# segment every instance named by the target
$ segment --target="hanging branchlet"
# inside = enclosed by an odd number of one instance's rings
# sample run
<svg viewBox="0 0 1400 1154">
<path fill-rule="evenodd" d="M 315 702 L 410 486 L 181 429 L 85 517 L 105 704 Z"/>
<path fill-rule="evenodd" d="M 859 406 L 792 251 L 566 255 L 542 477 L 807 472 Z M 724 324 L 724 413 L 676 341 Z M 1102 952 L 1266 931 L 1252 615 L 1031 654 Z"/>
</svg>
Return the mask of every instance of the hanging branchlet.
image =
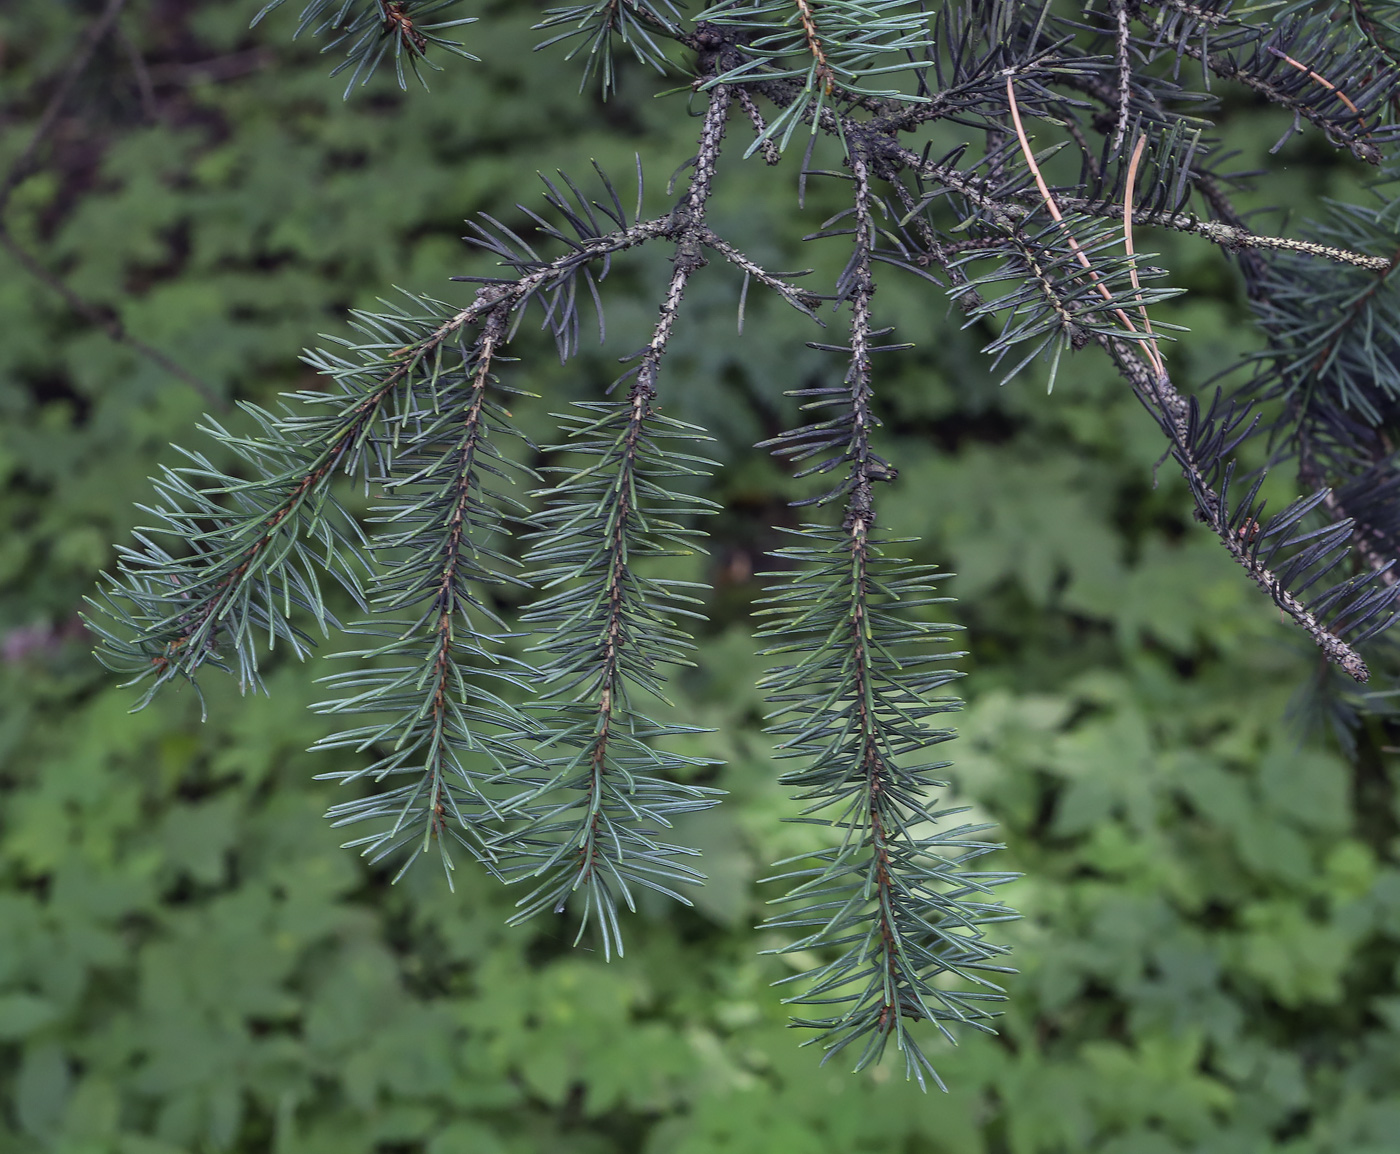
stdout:
<svg viewBox="0 0 1400 1154">
<path fill-rule="evenodd" d="M 241 687 L 260 687 L 258 641 L 284 642 L 303 657 L 311 637 L 290 619 L 295 606 L 324 629 L 334 623 L 318 584 L 317 572 L 332 572 L 362 605 L 354 525 L 329 490 L 337 474 L 359 475 L 365 483 L 388 467 L 384 454 L 395 438 L 384 431 L 397 420 L 393 402 L 398 390 L 416 376 L 434 377 L 443 371 L 443 343 L 469 319 L 472 309 L 441 323 L 430 313 L 397 309 L 381 315 L 357 314 L 353 325 L 373 343 L 354 347 L 354 360 L 319 352 L 308 359 L 336 384 L 336 392 L 293 394 L 281 415 L 244 405 L 259 427 L 256 436 L 237 436 L 211 420 L 205 431 L 257 473 L 251 481 L 228 474 L 202 453 L 185 453 L 190 465 L 165 469 L 156 486 L 159 502 L 148 509 L 158 523 L 137 533 L 138 548 L 121 548 L 119 573 L 109 578 L 93 626 L 103 640 L 98 654 L 109 667 L 130 677 L 129 685 L 149 681 L 142 705 L 172 679 L 194 680 L 205 663 L 236 670 Z M 397 363 L 384 357 L 385 349 L 398 345 L 404 353 Z"/>
<path fill-rule="evenodd" d="M 677 887 L 701 882 L 704 875 L 684 861 L 697 851 L 664 840 L 675 816 L 716 805 L 719 791 L 687 780 L 712 762 L 668 751 L 664 742 L 696 730 L 653 718 L 641 698 L 665 706 L 662 669 L 684 663 L 693 644 L 682 620 L 701 616 L 693 583 L 644 575 L 659 560 L 696 550 L 698 532 L 685 522 L 714 508 L 710 503 L 667 487 L 674 479 L 703 475 L 709 462 L 676 446 L 704 438 L 702 430 L 655 414 L 651 397 L 636 382 L 627 401 L 581 403 L 579 412 L 560 417 L 570 440 L 557 448 L 587 460 L 577 469 L 564 468 L 558 485 L 537 494 L 549 504 L 537 518 L 536 546 L 526 559 L 542 594 L 521 620 L 545 638 L 534 651 L 545 696 L 530 707 L 532 726 L 547 735 L 536 753 L 540 768 L 520 776 L 518 796 L 506 807 L 509 827 L 491 847 L 504 859 L 503 876 L 530 885 L 513 923 L 545 913 L 562 914 L 578 897 L 579 937 L 595 926 L 606 956 L 624 950 L 618 908 L 635 910 L 637 891 L 646 888 L 690 905 Z"/>
<path fill-rule="evenodd" d="M 715 805 L 717 790 L 676 780 L 711 762 L 668 752 L 661 742 L 694 730 L 650 718 L 638 698 L 647 695 L 665 704 L 660 668 L 679 663 L 693 646 L 682 621 L 700 616 L 693 583 L 646 575 L 657 559 L 695 551 L 698 532 L 685 521 L 716 507 L 671 488 L 679 479 L 705 475 L 709 462 L 676 446 L 704 438 L 702 430 L 656 413 L 657 378 L 690 277 L 704 262 L 705 214 L 730 105 L 729 88 L 712 89 L 689 190 L 674 212 L 674 268 L 653 334 L 619 384 L 630 383 L 625 401 L 584 403 L 559 419 L 569 438 L 555 449 L 585 459 L 578 467 L 561 467 L 561 481 L 536 495 L 545 502 L 526 565 L 543 594 L 521 617 L 542 639 L 537 647 L 543 692 L 530 707 L 547 736 L 541 748 L 542 768 L 511 807 L 511 827 L 501 840 L 507 878 L 534 886 L 520 902 L 517 923 L 545 912 L 563 913 L 576 894 L 581 905 L 579 935 L 596 925 L 605 954 L 623 951 L 618 906 L 634 911 L 638 887 L 690 904 L 675 886 L 703 881 L 703 874 L 678 859 L 696 852 L 661 839 L 674 816 Z"/>
<path fill-rule="evenodd" d="M 886 552 L 893 545 L 876 532 L 874 484 L 894 480 L 895 472 L 873 449 L 872 357 L 878 350 L 871 312 L 875 234 L 868 162 L 854 152 L 849 157 L 854 186 L 852 257 L 838 282 L 838 298 L 851 308 L 848 372 L 840 389 L 804 390 L 808 408 L 835 409 L 836 415 L 785 434 L 770 444 L 776 452 L 812 463 L 807 473 L 843 472 L 817 502 L 845 498 L 840 528 L 809 524 L 798 534 L 803 542 L 776 553 L 797 571 L 769 589 L 763 613 L 772 619 L 762 632 L 775 643 L 765 652 L 786 661 L 768 674 L 771 731 L 781 739 L 780 756 L 803 762 L 781 778 L 804 804 L 801 820 L 834 830 L 837 842 L 778 865 L 788 889 L 765 926 L 792 936 L 776 953 L 817 952 L 822 963 L 787 980 L 803 987 L 786 1002 L 832 1009 L 819 1017 L 796 1019 L 831 1056 L 857 1046 L 856 1070 L 879 1060 L 892 1038 L 913 1078 L 943 1085 L 911 1027 L 924 1020 L 950 1039 L 952 1023 L 985 1029 L 990 1004 L 1004 996 L 988 974 L 1011 972 L 992 961 L 1007 951 L 986 939 L 986 925 L 1015 916 L 990 895 L 1009 875 L 974 872 L 967 865 L 994 848 L 981 824 L 939 830 L 937 823 L 964 811 L 934 811 L 930 794 L 948 784 L 937 777 L 948 763 L 927 761 L 927 750 L 954 735 L 929 723 L 958 703 L 937 693 L 959 674 L 934 665 L 952 655 L 936 652 L 950 626 L 928 623 L 921 611 L 946 599 L 933 596 L 935 571 Z"/>
<path fill-rule="evenodd" d="M 307 614 L 323 631 L 336 624 L 321 592 L 316 574 L 329 572 L 364 607 L 360 533 L 330 490 L 337 475 L 357 475 L 364 484 L 388 475 L 406 423 L 417 423 L 417 394 L 434 391 L 443 375 L 464 371 L 460 333 L 502 310 L 517 319 L 533 300 L 541 300 L 557 336 L 576 330 L 576 314 L 558 304 L 577 299 L 571 287 L 585 266 L 673 229 L 668 217 L 589 236 L 552 261 L 520 256 L 518 278 L 460 278 L 485 282 L 471 305 L 455 312 L 425 298 L 383 314 L 355 313 L 352 325 L 368 339 L 362 344 L 346 341 L 349 357 L 323 350 L 307 354 L 307 362 L 336 384 L 336 391 L 291 393 L 281 414 L 244 405 L 260 429 L 254 436 L 236 435 L 211 420 L 205 431 L 256 474 L 250 480 L 227 473 L 202 453 L 186 453 L 190 466 L 165 469 L 156 486 L 159 502 L 148 509 L 158 524 L 137 531 L 138 548 L 121 547 L 118 572 L 106 581 L 91 624 L 101 640 L 98 657 L 132 684 L 149 682 L 142 705 L 171 680 L 194 681 L 205 663 L 236 670 L 242 688 L 259 688 L 259 642 L 288 644 L 297 656 L 305 658 L 313 638 L 292 619 L 294 610 Z"/>
<path fill-rule="evenodd" d="M 410 778 L 406 784 L 335 805 L 328 814 L 337 825 L 372 821 L 378 829 L 350 843 L 375 863 L 408 846 L 400 874 L 435 843 L 450 884 L 453 865 L 447 841 L 456 840 L 481 862 L 491 857 L 482 828 L 502 815 L 490 795 L 532 760 L 521 739 L 531 732 L 527 717 L 492 687 L 492 682 L 526 689 L 532 676 L 528 667 L 500 652 L 507 628 L 490 601 L 491 592 L 503 586 L 526 587 L 502 547 L 509 534 L 505 518 L 526 511 L 507 485 L 523 468 L 501 450 L 505 440 L 517 439 L 494 378 L 495 361 L 507 328 L 509 305 L 492 310 L 457 370 L 402 399 L 401 423 L 412 430 L 412 440 L 377 479 L 388 498 L 371 520 L 380 526 L 365 545 L 375 572 L 372 616 L 347 630 L 379 639 L 369 648 L 337 655 L 355 667 L 324 679 L 338 695 L 316 706 L 319 712 L 351 715 L 363 722 L 319 741 L 314 750 L 383 751 L 373 762 L 320 775 L 344 783 Z"/>
</svg>

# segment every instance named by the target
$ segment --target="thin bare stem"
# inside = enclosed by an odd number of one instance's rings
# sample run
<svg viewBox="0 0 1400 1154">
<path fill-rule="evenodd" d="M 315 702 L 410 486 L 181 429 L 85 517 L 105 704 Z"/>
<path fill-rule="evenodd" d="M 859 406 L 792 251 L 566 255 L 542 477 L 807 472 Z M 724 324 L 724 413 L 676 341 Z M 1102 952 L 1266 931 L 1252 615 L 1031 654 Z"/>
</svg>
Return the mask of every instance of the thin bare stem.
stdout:
<svg viewBox="0 0 1400 1154">
<path fill-rule="evenodd" d="M 1111 148 L 1112 153 L 1117 154 L 1122 146 L 1128 125 L 1131 85 L 1130 16 L 1126 0 L 1112 0 L 1112 9 L 1116 25 L 1115 58 L 1117 73 L 1117 108 L 1115 128 Z"/>
<path fill-rule="evenodd" d="M 761 140 L 760 148 L 766 164 L 773 166 L 781 161 L 781 151 L 774 140 L 763 137 L 767 130 L 767 124 L 752 97 L 744 87 L 738 87 L 734 92 L 741 107 L 753 126 L 757 137 Z"/>
</svg>

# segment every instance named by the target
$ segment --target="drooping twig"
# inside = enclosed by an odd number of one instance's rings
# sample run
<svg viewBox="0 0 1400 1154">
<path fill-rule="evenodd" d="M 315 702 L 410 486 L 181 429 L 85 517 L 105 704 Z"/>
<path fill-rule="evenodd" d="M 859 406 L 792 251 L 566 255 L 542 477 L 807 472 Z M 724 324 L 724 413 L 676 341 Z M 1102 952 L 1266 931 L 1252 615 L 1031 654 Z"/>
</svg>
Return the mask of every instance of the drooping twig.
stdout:
<svg viewBox="0 0 1400 1154">
<path fill-rule="evenodd" d="M 752 97 L 745 88 L 740 87 L 735 90 L 736 97 L 744 112 L 754 127 L 756 135 L 762 141 L 761 149 L 765 162 L 770 166 L 778 164 L 781 159 L 781 152 L 774 140 L 764 135 L 767 131 L 767 124 Z"/>
<path fill-rule="evenodd" d="M 284 553 L 274 545 L 290 530 L 295 536 L 300 513 L 322 494 L 339 468 L 364 441 L 365 436 L 400 386 L 464 329 L 504 310 L 508 314 L 558 280 L 568 276 L 583 262 L 603 258 L 674 230 L 670 214 L 605 234 L 516 279 L 482 285 L 474 301 L 396 355 L 396 366 L 374 383 L 344 417 L 333 434 L 316 444 L 295 470 L 280 479 L 281 490 L 252 523 L 235 527 L 244 540 L 205 575 L 203 601 L 176 616 L 161 636 L 149 639 L 160 645 L 152 660 L 155 677 L 150 693 L 175 676 L 190 678 L 214 651 L 214 641 L 222 619 L 243 595 L 244 585 L 268 563 L 266 559 Z M 245 654 L 245 682 L 256 675 L 256 664 Z"/>
<path fill-rule="evenodd" d="M 502 852 L 515 854 L 508 873 L 536 887 L 517 903 L 516 924 L 547 911 L 563 913 L 575 892 L 585 904 L 579 934 L 596 922 L 606 956 L 623 949 L 617 918 L 618 899 L 635 910 L 634 886 L 648 887 L 684 901 L 671 885 L 702 880 L 698 872 L 673 860 L 687 850 L 658 841 L 654 827 L 669 827 L 668 815 L 714 804 L 714 790 L 662 782 L 646 770 L 676 764 L 640 741 L 639 730 L 665 731 L 636 712 L 629 700 L 638 687 L 656 689 L 652 667 L 686 643 L 664 615 L 679 600 L 664 583 L 638 577 L 634 560 L 681 534 L 676 525 L 657 525 L 659 506 L 672 497 L 657 482 L 654 426 L 665 423 L 656 411 L 657 379 L 691 275 L 704 264 L 705 215 L 729 112 L 731 89 L 721 84 L 711 89 L 690 187 L 668 220 L 674 245 L 673 271 L 650 339 L 637 356 L 625 402 L 592 406 L 599 414 L 574 430 L 596 461 L 546 492 L 541 522 L 551 526 L 548 544 L 531 553 L 545 594 L 524 613 L 524 622 L 549 629 L 540 646 L 543 690 L 532 708 L 559 721 L 561 749 L 514 810 L 524 821 L 501 837 Z M 674 651 L 660 653 L 656 635 L 668 634 Z"/>
</svg>

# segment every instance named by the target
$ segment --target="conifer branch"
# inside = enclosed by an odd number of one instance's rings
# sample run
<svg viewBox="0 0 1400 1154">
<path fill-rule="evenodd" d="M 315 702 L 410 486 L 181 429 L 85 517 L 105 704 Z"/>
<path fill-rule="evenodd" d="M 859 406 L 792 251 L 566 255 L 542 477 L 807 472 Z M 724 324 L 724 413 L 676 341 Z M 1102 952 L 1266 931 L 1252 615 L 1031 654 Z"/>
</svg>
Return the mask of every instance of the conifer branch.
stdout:
<svg viewBox="0 0 1400 1154">
<path fill-rule="evenodd" d="M 791 1001 L 828 1056 L 856 1045 L 860 1069 L 895 1042 L 911 1076 L 938 1081 L 915 1030 L 989 1029 L 1006 949 L 987 940 L 990 924 L 1015 916 L 991 894 L 1009 875 L 968 868 L 995 847 L 981 824 L 944 830 L 932 794 L 946 786 L 927 750 L 953 736 L 935 717 L 955 708 L 937 650 L 952 627 L 928 622 L 938 574 L 904 560 L 877 528 L 876 483 L 898 477 L 876 443 L 875 355 L 895 348 L 875 326 L 876 263 L 945 287 L 971 322 L 995 326 L 984 351 L 1019 372 L 1098 345 L 1160 426 L 1203 520 L 1253 581 L 1352 678 L 1371 676 L 1359 647 L 1392 624 L 1400 604 L 1400 476 L 1390 438 L 1399 386 L 1393 208 L 1350 206 L 1298 238 L 1256 234 L 1231 199 L 1248 177 L 1229 173 L 1203 125 L 1214 98 L 1160 64 L 1196 58 L 1372 161 L 1396 146 L 1400 81 L 1358 0 L 1350 23 L 1300 9 L 1266 25 L 1213 0 L 1120 0 L 1072 14 L 1003 0 L 948 0 L 933 17 L 918 0 L 717 0 L 688 19 L 670 0 L 584 0 L 548 11 L 541 26 L 610 91 L 618 44 L 661 72 L 676 68 L 673 44 L 696 52 L 691 89 L 707 97 L 690 183 L 669 212 L 644 221 L 640 158 L 635 213 L 598 168 L 604 194 L 594 200 L 563 173 L 544 179 L 547 210 L 518 206 L 524 225 L 482 217 L 472 240 L 500 263 L 464 310 L 429 301 L 357 317 L 348 352 L 309 354 L 335 390 L 299 394 L 278 414 L 249 407 L 253 433 L 210 428 L 238 475 L 197 454 L 156 482 L 161 501 L 105 593 L 104 658 L 154 691 L 209 664 L 233 663 L 245 687 L 258 684 L 258 634 L 303 654 L 312 641 L 297 620 L 337 625 L 317 582 L 329 573 L 364 613 L 346 631 L 368 638 L 333 678 L 322 711 L 351 719 L 318 746 L 366 756 L 323 776 L 364 789 L 330 811 L 337 823 L 369 823 L 352 844 L 376 861 L 402 851 L 404 868 L 435 845 L 450 881 L 454 841 L 491 874 L 525 887 L 513 921 L 576 909 L 579 936 L 597 929 L 606 956 L 623 948 L 619 911 L 646 888 L 679 901 L 702 876 L 668 831 L 677 817 L 715 805 L 710 760 L 673 751 L 693 729 L 662 716 L 667 668 L 685 664 L 703 602 L 694 585 L 664 576 L 667 559 L 698 551 L 703 430 L 661 412 L 661 371 L 693 273 L 715 254 L 744 275 L 760 284 L 812 319 L 824 300 L 850 316 L 849 343 L 811 346 L 843 357 L 841 384 L 796 389 L 807 422 L 765 443 L 821 487 L 795 505 L 842 510 L 829 524 L 802 525 L 765 602 L 770 729 L 799 766 L 782 776 L 827 842 L 778 866 L 777 952 L 816 954 Z M 650 337 L 613 387 L 625 395 L 580 402 L 562 417 L 533 516 L 512 493 L 532 452 L 512 426 L 506 348 L 534 303 L 564 363 L 580 349 L 581 304 L 591 299 L 604 335 L 603 282 L 619 254 L 661 239 L 675 250 Z M 731 104 L 754 129 L 749 151 L 775 162 L 799 130 L 838 142 L 848 172 L 801 174 L 848 181 L 850 205 L 808 238 L 851 237 L 851 255 L 829 290 L 759 264 L 706 219 Z M 1237 257 L 1269 344 L 1248 386 L 1203 406 L 1167 374 L 1158 271 L 1139 264 L 1135 230 L 1145 226 L 1196 236 Z M 302 22 L 346 49 L 352 85 L 393 56 L 399 74 L 457 46 L 431 18 L 456 0 L 309 0 Z M 1261 430 L 1257 401 L 1279 402 L 1275 461 L 1295 452 L 1306 495 L 1266 518 L 1259 471 L 1237 478 L 1242 443 Z M 368 519 L 339 508 L 334 479 L 349 473 L 382 494 Z M 534 589 L 520 622 L 533 636 L 519 657 L 504 605 Z M 978 143 L 935 156 L 929 143 L 950 126 Z M 507 542 L 519 521 L 531 524 L 523 567 Z"/>
<path fill-rule="evenodd" d="M 984 1003 L 1001 999 L 1000 987 L 981 974 L 1008 972 L 990 961 L 1006 951 L 985 941 L 983 925 L 1012 915 L 987 897 L 1008 875 L 975 874 L 963 867 L 995 846 L 980 839 L 981 825 L 924 834 L 916 825 L 960 812 L 929 813 L 924 793 L 946 785 L 932 776 L 947 764 L 909 763 L 953 732 L 928 728 L 926 720 L 957 705 L 930 695 L 957 674 L 926 669 L 933 632 L 949 627 L 924 625 L 912 613 L 932 601 L 931 571 L 888 556 L 875 529 L 874 482 L 894 480 L 895 471 L 873 451 L 872 358 L 877 349 L 871 311 L 875 241 L 869 161 L 852 150 L 854 250 L 838 284 L 838 298 L 851 304 L 849 363 L 843 388 L 803 390 L 812 407 L 833 407 L 838 415 L 785 434 L 770 443 L 775 452 L 800 460 L 816 458 L 804 473 L 846 472 L 818 501 L 845 497 L 840 531 L 809 525 L 800 534 L 814 545 L 781 550 L 776 555 L 801 566 L 794 581 L 771 587 L 765 613 L 776 618 L 763 634 L 778 641 L 768 654 L 800 656 L 768 674 L 771 730 L 785 739 L 779 750 L 805 763 L 782 777 L 806 804 L 802 819 L 839 829 L 840 845 L 778 864 L 790 888 L 765 926 L 800 933 L 776 952 L 834 951 L 836 958 L 791 979 L 805 986 L 788 1003 L 837 1007 L 831 1016 L 796 1019 L 831 1056 L 860 1041 L 856 1070 L 879 1060 L 891 1038 L 904 1055 L 908 1075 L 943 1084 L 908 1026 L 926 1020 L 948 1038 L 952 1021 L 986 1030 Z M 973 986 L 970 990 L 951 989 L 939 979 L 948 973 Z"/>
<path fill-rule="evenodd" d="M 1304 85 L 1314 85 L 1318 91 L 1330 92 L 1357 123 L 1359 132 L 1327 109 L 1318 107 L 1311 93 L 1298 91 L 1298 86 L 1269 76 L 1255 64 L 1243 64 L 1224 52 L 1208 53 L 1202 48 L 1186 43 L 1179 48 L 1182 54 L 1203 63 L 1220 78 L 1243 84 L 1272 103 L 1285 108 L 1323 130 L 1329 140 L 1347 149 L 1357 159 L 1373 165 L 1380 164 L 1381 154 L 1365 124 L 1361 109 L 1330 80 L 1321 86 L 1315 83 L 1321 75 L 1306 64 L 1300 65 L 1271 45 L 1270 53 L 1289 61 L 1292 68 L 1301 69 L 1298 73 Z"/>
<path fill-rule="evenodd" d="M 547 690 L 532 706 L 548 734 L 541 767 L 508 815 L 519 820 L 498 842 L 509 880 L 533 883 L 512 921 L 519 923 L 546 911 L 563 913 L 574 893 L 582 896 L 579 936 L 596 923 L 605 955 L 624 951 L 617 906 L 635 910 L 635 887 L 647 888 L 689 904 L 675 886 L 703 881 L 703 874 L 675 859 L 696 852 L 658 839 L 674 815 L 715 805 L 716 790 L 666 779 L 709 763 L 665 752 L 655 742 L 689 730 L 647 718 L 633 702 L 638 692 L 663 697 L 656 666 L 675 662 L 693 645 L 674 618 L 695 615 L 695 599 L 677 582 L 645 577 L 635 568 L 644 557 L 666 556 L 671 546 L 688 547 L 695 533 L 670 518 L 704 510 L 706 504 L 664 489 L 662 479 L 703 469 L 704 462 L 660 445 L 661 438 L 695 439 L 701 431 L 656 413 L 657 378 L 690 277 L 704 262 L 705 214 L 730 105 L 730 88 L 721 84 L 711 90 L 689 190 L 671 217 L 675 250 L 673 271 L 650 342 L 637 354 L 626 402 L 582 404 L 585 416 L 562 416 L 572 441 L 558 448 L 586 454 L 591 462 L 540 494 L 547 502 L 527 565 L 545 594 L 522 617 L 542 634 L 540 676 Z"/>
<path fill-rule="evenodd" d="M 1203 220 L 1191 213 L 1169 212 L 1133 207 L 1131 218 L 1134 225 L 1163 228 L 1200 237 L 1227 251 L 1250 249 L 1295 252 L 1321 260 L 1379 271 L 1390 268 L 1390 259 L 1302 238 L 1292 238 L 1256 233 L 1241 224 Z M 917 173 L 922 178 L 941 186 L 941 190 L 924 196 L 910 212 L 917 211 L 952 191 L 991 215 L 1014 221 L 1024 220 L 1036 210 L 1022 202 L 1043 199 L 1036 191 L 1018 190 L 1007 196 L 998 196 L 992 183 L 951 163 L 923 161 L 914 151 L 895 146 L 882 149 L 882 158 L 894 173 L 902 169 Z M 1123 206 L 1095 198 L 1060 195 L 1056 201 L 1063 209 L 1087 216 L 1122 219 Z"/>
<path fill-rule="evenodd" d="M 244 405 L 263 428 L 259 440 L 236 436 L 215 423 L 205 429 L 217 440 L 254 460 L 259 475 L 249 481 L 226 475 L 202 455 L 190 454 L 191 467 L 165 470 L 157 486 L 163 504 L 149 510 L 160 520 L 156 527 L 137 531 L 141 549 L 121 548 L 118 575 L 110 577 L 93 627 L 103 639 L 99 654 L 112 669 L 129 675 L 128 685 L 150 680 L 141 706 L 172 679 L 194 680 L 205 662 L 225 669 L 219 639 L 232 643 L 242 687 L 260 687 L 256 635 L 286 642 L 303 657 L 311 637 L 288 620 L 293 604 L 310 614 L 324 630 L 334 622 L 315 584 L 315 570 L 323 565 L 363 604 L 354 565 L 344 555 L 347 519 L 326 492 L 337 474 L 360 472 L 366 481 L 390 473 L 394 438 L 374 436 L 381 424 L 401 425 L 413 418 L 392 412 L 392 402 L 402 393 L 411 399 L 404 413 L 417 413 L 413 389 L 434 386 L 445 370 L 443 356 L 463 330 L 502 310 L 511 314 L 576 275 L 584 265 L 666 233 L 674 227 L 669 215 L 591 238 L 550 262 L 533 262 L 518 279 L 460 278 L 485 281 L 472 304 L 444 318 L 360 315 L 361 328 L 394 337 L 358 348 L 353 362 L 321 352 L 308 361 L 340 384 L 343 409 L 326 417 L 281 417 Z M 191 555 L 176 558 L 156 538 L 174 538 L 193 548 Z M 313 558 L 303 538 L 314 529 L 325 555 Z M 295 399 L 325 407 L 326 397 L 310 393 Z"/>
<path fill-rule="evenodd" d="M 414 449 L 399 453 L 383 483 L 389 502 L 379 512 L 383 529 L 369 541 L 370 555 L 380 561 L 373 616 L 349 631 L 387 639 L 371 648 L 340 655 L 357 667 L 326 679 L 341 695 L 316 707 L 323 713 L 388 714 L 388 719 L 360 725 L 317 742 L 316 750 L 351 748 L 358 752 L 389 743 L 389 751 L 368 765 L 321 774 L 342 783 L 410 774 L 415 779 L 405 786 L 333 806 L 328 815 L 339 825 L 372 820 L 382 828 L 350 843 L 375 862 L 414 842 L 399 872 L 403 873 L 435 841 L 450 884 L 453 863 L 446 843 L 450 836 L 483 863 L 493 856 L 482 829 L 502 816 L 490 789 L 531 760 L 517 735 L 532 732 L 526 716 L 485 685 L 492 679 L 526 689 L 529 668 L 501 657 L 498 646 L 505 627 L 484 596 L 491 586 L 525 584 L 511 573 L 512 563 L 492 542 L 507 536 L 504 514 L 524 507 L 489 482 L 520 471 L 498 448 L 504 438 L 518 438 L 503 407 L 491 397 L 494 361 L 507 331 L 510 308 L 502 303 L 488 314 L 461 372 L 439 382 L 432 405 L 414 414 L 419 426 Z"/>
</svg>

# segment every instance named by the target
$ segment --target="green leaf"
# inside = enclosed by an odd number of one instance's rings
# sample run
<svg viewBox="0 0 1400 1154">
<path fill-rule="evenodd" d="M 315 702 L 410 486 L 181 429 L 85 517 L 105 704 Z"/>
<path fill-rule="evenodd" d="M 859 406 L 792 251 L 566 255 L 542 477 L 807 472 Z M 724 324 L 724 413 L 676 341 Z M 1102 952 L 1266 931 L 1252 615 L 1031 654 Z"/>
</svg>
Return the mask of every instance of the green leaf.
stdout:
<svg viewBox="0 0 1400 1154">
<path fill-rule="evenodd" d="M 54 1022 L 59 1016 L 59 1008 L 50 1000 L 35 995 L 19 993 L 0 996 L 0 1040 L 9 1041 L 21 1040 Z"/>
</svg>

